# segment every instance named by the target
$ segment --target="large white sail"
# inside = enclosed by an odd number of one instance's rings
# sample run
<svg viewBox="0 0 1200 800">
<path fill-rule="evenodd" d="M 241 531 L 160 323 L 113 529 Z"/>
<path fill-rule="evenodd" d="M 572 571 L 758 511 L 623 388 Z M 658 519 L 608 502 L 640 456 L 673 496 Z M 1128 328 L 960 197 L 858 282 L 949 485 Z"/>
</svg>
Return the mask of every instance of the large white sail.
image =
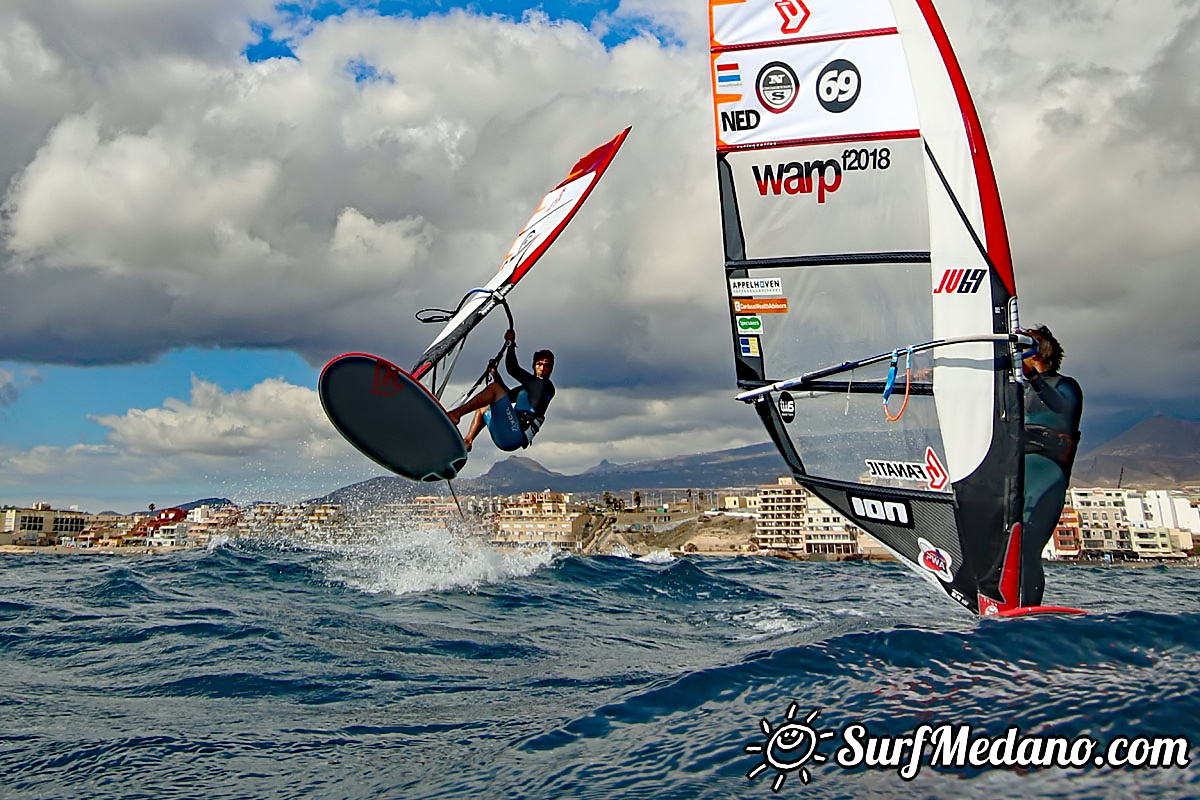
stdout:
<svg viewBox="0 0 1200 800">
<path fill-rule="evenodd" d="M 1014 606 L 1013 587 L 999 585 L 1021 513 L 1021 394 L 1014 369 L 1015 289 L 1000 201 L 977 115 L 944 30 L 930 0 L 710 0 L 714 121 L 730 313 L 741 399 L 752 402 L 797 478 L 882 542 L 920 574 L 973 612 Z"/>
</svg>

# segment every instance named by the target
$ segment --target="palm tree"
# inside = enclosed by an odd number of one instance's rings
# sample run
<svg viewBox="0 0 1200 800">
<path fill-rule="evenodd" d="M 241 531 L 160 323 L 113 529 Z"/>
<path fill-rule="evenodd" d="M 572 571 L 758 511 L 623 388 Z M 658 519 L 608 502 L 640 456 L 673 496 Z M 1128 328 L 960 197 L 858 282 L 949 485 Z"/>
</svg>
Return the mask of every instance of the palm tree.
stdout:
<svg viewBox="0 0 1200 800">
<path fill-rule="evenodd" d="M 640 510 L 642 503 L 642 496 L 640 491 L 634 491 L 632 497 L 633 503 L 636 508 Z"/>
</svg>

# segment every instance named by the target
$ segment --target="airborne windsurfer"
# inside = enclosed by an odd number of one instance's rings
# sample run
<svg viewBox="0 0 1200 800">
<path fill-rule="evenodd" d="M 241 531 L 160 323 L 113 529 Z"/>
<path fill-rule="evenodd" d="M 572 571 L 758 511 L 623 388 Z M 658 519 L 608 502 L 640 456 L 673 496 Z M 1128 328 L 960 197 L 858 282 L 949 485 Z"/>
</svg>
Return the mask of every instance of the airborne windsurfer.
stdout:
<svg viewBox="0 0 1200 800">
<path fill-rule="evenodd" d="M 1079 426 L 1083 402 L 1082 391 L 1076 380 L 1058 373 L 1064 350 L 1049 329 L 1044 325 L 1023 332 L 1035 339 L 1038 349 L 1024 360 L 1024 372 L 1028 381 L 1025 392 L 1024 512 L 1021 543 L 1022 559 L 1020 601 L 1025 606 L 1041 605 L 1045 580 L 1040 554 L 1054 531 L 1062 511 L 1079 437 Z"/>
<path fill-rule="evenodd" d="M 494 381 L 461 406 L 447 412 L 451 421 L 457 426 L 463 416 L 474 410 L 476 415 L 464 440 L 467 450 L 471 449 L 474 440 L 486 425 L 496 446 L 502 450 L 511 451 L 528 446 L 544 421 L 547 408 L 555 393 L 555 389 L 550 379 L 554 364 L 554 356 L 550 350 L 539 350 L 533 355 L 533 373 L 522 368 L 516 358 L 515 334 L 510 329 L 505 336 L 510 343 L 505 359 L 505 367 L 509 374 L 520 382 L 519 386 L 510 390 L 503 384 L 497 372 L 492 373 Z"/>
</svg>

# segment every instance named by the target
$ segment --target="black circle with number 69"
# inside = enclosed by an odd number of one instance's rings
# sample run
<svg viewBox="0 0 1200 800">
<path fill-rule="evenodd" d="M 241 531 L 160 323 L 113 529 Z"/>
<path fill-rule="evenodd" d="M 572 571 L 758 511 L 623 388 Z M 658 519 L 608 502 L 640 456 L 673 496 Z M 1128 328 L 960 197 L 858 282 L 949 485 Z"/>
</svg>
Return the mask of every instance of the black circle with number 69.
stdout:
<svg viewBox="0 0 1200 800">
<path fill-rule="evenodd" d="M 850 108 L 858 98 L 861 87 L 861 78 L 858 68 L 851 62 L 844 59 L 838 59 L 831 62 L 822 69 L 816 83 L 816 93 L 818 101 L 830 113 L 841 113 Z"/>
</svg>

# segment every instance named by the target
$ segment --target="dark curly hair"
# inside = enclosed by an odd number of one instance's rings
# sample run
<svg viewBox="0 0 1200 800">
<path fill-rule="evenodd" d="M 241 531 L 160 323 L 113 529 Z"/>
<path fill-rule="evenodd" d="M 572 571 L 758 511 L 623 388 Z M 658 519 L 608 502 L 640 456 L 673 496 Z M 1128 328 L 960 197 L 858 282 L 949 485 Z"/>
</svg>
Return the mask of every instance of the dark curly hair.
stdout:
<svg viewBox="0 0 1200 800">
<path fill-rule="evenodd" d="M 1064 348 L 1046 325 L 1039 325 L 1024 331 L 1038 341 L 1038 357 L 1050 367 L 1051 371 L 1058 372 L 1064 355 Z"/>
</svg>

